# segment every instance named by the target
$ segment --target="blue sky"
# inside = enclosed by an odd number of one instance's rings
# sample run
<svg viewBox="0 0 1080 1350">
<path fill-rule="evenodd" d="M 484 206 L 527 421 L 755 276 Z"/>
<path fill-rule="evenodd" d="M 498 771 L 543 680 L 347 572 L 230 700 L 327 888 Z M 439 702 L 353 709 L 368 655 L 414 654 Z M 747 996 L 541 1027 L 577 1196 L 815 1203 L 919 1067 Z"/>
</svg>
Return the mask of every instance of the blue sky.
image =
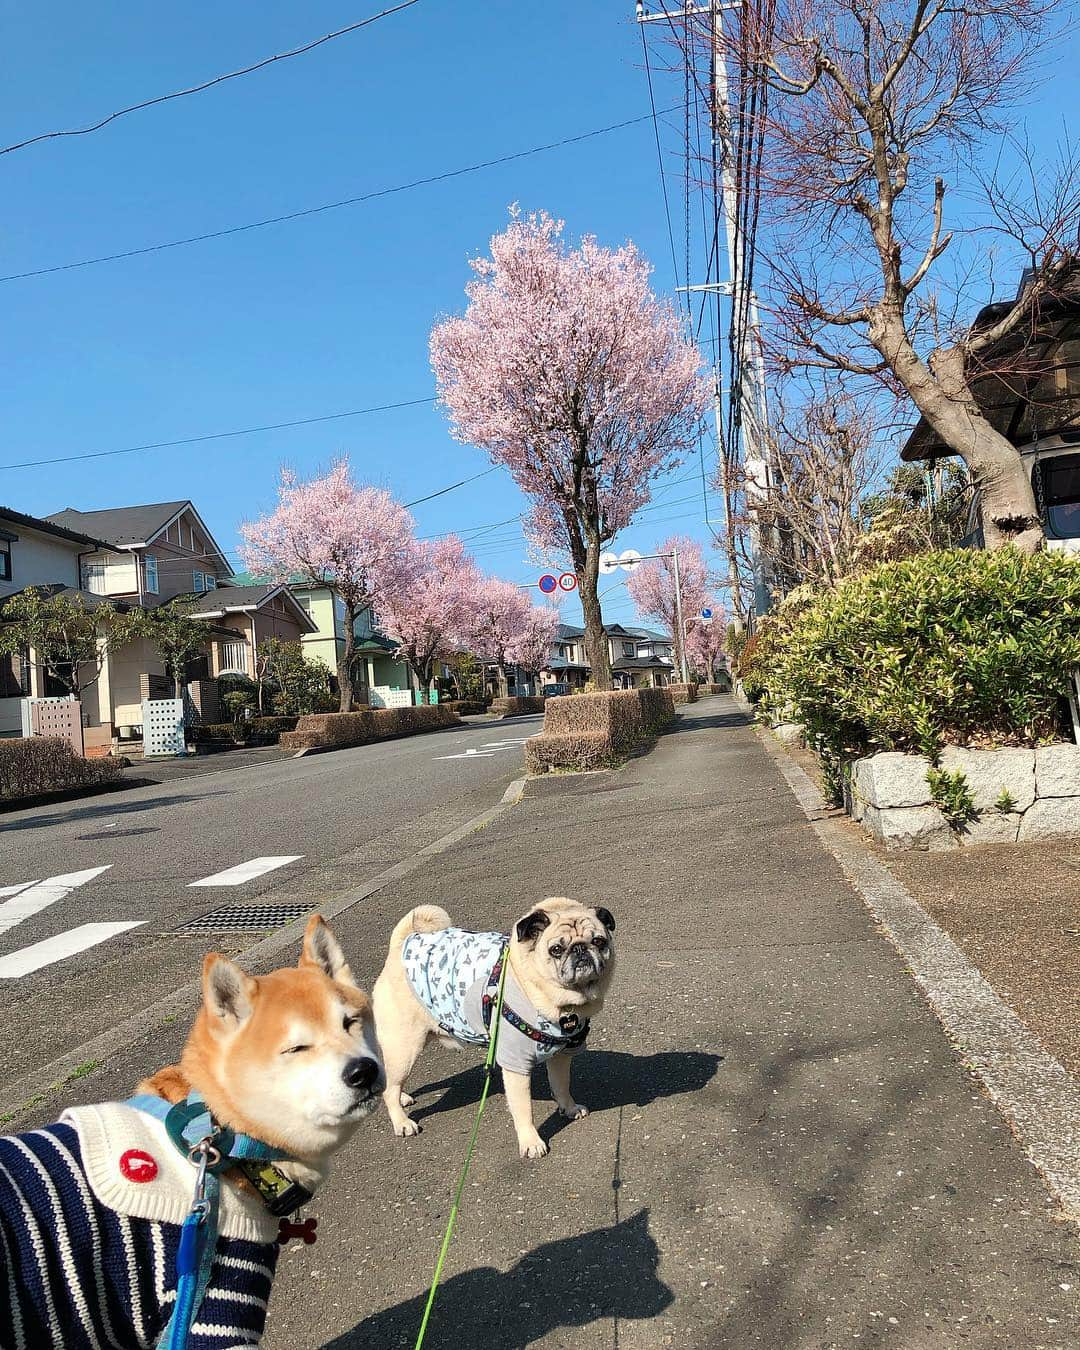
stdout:
<svg viewBox="0 0 1080 1350">
<path fill-rule="evenodd" d="M 206 243 L 2 284 L 4 321 L 0 341 L 0 501 L 31 513 L 191 497 L 226 551 L 236 548 L 238 522 L 271 507 L 280 464 L 311 475 L 345 450 L 358 474 L 409 501 L 487 467 L 480 452 L 452 441 L 438 409 L 421 407 L 190 446 L 40 468 L 7 470 L 3 465 L 274 423 L 425 397 L 433 391 L 426 342 L 433 317 L 462 308 L 468 258 L 484 250 L 511 202 L 563 216 L 573 233 L 593 232 L 612 245 L 632 237 L 656 265 L 656 287 L 670 291 L 673 281 L 651 125 L 645 122 L 590 141 L 372 202 Z M 472 5 L 423 0 L 412 8 L 310 53 L 199 95 L 132 115 L 91 136 L 44 143 L 0 159 L 5 209 L 0 217 L 0 274 L 7 275 L 175 239 L 398 184 L 643 115 L 649 106 L 632 0 Z M 0 115 L 4 143 L 45 130 L 84 124 L 127 104 L 193 83 L 293 46 L 379 9 L 372 3 L 190 3 L 182 7 L 30 5 L 2 3 L 7 60 Z M 414 510 L 419 533 L 468 532 L 517 515 L 522 498 L 502 470 Z M 659 488 L 656 503 L 618 543 L 646 551 L 675 529 L 705 540 L 700 480 L 690 463 Z M 512 523 L 473 536 L 476 558 L 486 569 L 522 583 L 539 574 Z M 1065 58 L 1038 91 L 1049 126 L 1073 98 Z M 604 601 L 608 618 L 631 619 L 632 607 L 619 586 Z"/>
</svg>

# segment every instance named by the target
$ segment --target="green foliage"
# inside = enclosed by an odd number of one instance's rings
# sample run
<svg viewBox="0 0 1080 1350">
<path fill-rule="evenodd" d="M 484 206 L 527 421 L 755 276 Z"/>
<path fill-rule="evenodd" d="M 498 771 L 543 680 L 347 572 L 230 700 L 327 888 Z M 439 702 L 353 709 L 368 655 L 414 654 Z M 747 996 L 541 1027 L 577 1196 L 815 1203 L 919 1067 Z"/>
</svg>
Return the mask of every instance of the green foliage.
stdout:
<svg viewBox="0 0 1080 1350">
<path fill-rule="evenodd" d="M 109 651 L 124 645 L 138 635 L 142 614 L 104 604 L 94 605 L 78 596 L 52 592 L 47 588 L 32 587 L 5 600 L 0 613 L 0 654 L 15 654 L 27 648 L 33 648 L 41 665 L 69 693 L 77 697 L 98 678 Z"/>
<path fill-rule="evenodd" d="M 1080 664 L 1080 561 L 1055 551 L 1029 556 L 1006 549 L 992 552 L 957 550 L 933 553 L 882 565 L 822 593 L 787 600 L 761 626 L 751 666 L 751 686 L 769 706 L 787 709 L 836 761 L 882 749 L 917 751 L 937 762 L 942 744 L 1035 744 L 1064 733 L 1070 672 Z"/>
<path fill-rule="evenodd" d="M 292 716 L 333 711 L 338 705 L 338 699 L 330 691 L 330 671 L 322 661 L 309 659 L 304 655 L 301 643 L 269 638 L 259 643 L 257 669 L 261 707 L 281 716 Z"/>
<path fill-rule="evenodd" d="M 234 722 L 240 722 L 244 717 L 247 710 L 254 709 L 254 697 L 250 691 L 242 689 L 235 689 L 222 695 L 221 701 L 226 711 L 230 715 Z"/>
<path fill-rule="evenodd" d="M 927 771 L 927 781 L 930 787 L 932 801 L 953 829 L 959 829 L 977 815 L 975 801 L 964 773 L 959 770 L 951 771 L 932 768 Z"/>
<path fill-rule="evenodd" d="M 205 624 L 192 618 L 180 602 L 172 601 L 138 615 L 138 631 L 154 648 L 166 669 L 173 679 L 179 696 L 187 664 L 201 654 L 206 648 L 208 633 Z"/>
<path fill-rule="evenodd" d="M 748 639 L 748 633 L 744 627 L 732 623 L 727 626 L 725 637 L 725 648 L 732 662 L 733 669 L 737 667 Z"/>
<path fill-rule="evenodd" d="M 930 551 L 960 547 L 966 536 L 970 486 L 966 471 L 955 460 L 943 460 L 927 471 L 915 464 L 900 464 L 894 468 L 883 491 L 865 498 L 860 505 L 860 523 L 864 531 L 855 546 L 853 561 L 857 569 L 888 561 L 896 561 Z"/>
<path fill-rule="evenodd" d="M 1007 788 L 1003 788 L 1000 793 L 994 804 L 994 809 L 1003 814 L 1007 814 L 1014 811 L 1017 805 L 1016 800 Z"/>
<path fill-rule="evenodd" d="M 466 651 L 455 654 L 449 663 L 457 690 L 457 696 L 460 700 L 474 702 L 483 700 L 485 696 L 483 669 L 476 657 Z"/>
</svg>

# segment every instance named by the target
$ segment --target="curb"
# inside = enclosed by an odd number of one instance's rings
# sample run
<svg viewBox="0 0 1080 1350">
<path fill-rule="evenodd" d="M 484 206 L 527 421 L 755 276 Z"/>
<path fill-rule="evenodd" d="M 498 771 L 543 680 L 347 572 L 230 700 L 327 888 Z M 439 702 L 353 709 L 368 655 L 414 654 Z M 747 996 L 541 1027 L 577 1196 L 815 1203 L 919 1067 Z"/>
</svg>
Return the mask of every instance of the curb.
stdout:
<svg viewBox="0 0 1080 1350">
<path fill-rule="evenodd" d="M 848 880 L 904 960 L 945 1031 L 1013 1131 L 1030 1160 L 1070 1218 L 1080 1223 L 1080 1086 L 995 991 L 981 973 L 905 887 L 871 851 L 851 838 L 812 780 L 782 746 L 758 725 L 754 732 L 779 769 L 819 839 L 837 861 Z"/>
<path fill-rule="evenodd" d="M 151 1037 L 185 1010 L 191 1011 L 201 998 L 201 981 L 193 980 L 78 1046 L 57 1059 L 10 1082 L 3 1090 L 9 1104 L 1 1110 L 5 1126 L 52 1092 L 103 1067 L 111 1056 Z M 311 907 L 329 921 L 335 919 L 385 887 L 404 878 L 476 831 L 483 828 L 522 800 L 526 779 L 522 777 L 510 783 L 499 802 L 358 886 L 344 892 L 331 901 Z M 244 969 L 255 970 L 287 948 L 294 948 L 302 938 L 309 915 L 302 916 L 232 958 Z"/>
</svg>

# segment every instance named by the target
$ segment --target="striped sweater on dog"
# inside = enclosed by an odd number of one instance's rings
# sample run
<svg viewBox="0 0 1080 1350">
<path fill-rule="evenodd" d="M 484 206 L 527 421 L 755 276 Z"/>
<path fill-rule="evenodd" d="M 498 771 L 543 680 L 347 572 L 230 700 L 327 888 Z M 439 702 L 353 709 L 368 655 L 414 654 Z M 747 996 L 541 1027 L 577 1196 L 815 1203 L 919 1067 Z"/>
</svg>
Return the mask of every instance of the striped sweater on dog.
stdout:
<svg viewBox="0 0 1080 1350">
<path fill-rule="evenodd" d="M 175 1261 L 181 1222 L 190 1204 L 194 1171 L 169 1142 L 160 1121 L 116 1103 L 68 1111 L 60 1123 L 22 1135 L 0 1138 L 0 1350 L 95 1350 L 151 1348 L 169 1319 L 175 1297 Z M 222 1194 L 220 1235 L 206 1297 L 197 1314 L 189 1350 L 235 1350 L 259 1345 L 279 1249 L 273 1239 L 277 1224 L 255 1199 L 225 1185 Z"/>
</svg>

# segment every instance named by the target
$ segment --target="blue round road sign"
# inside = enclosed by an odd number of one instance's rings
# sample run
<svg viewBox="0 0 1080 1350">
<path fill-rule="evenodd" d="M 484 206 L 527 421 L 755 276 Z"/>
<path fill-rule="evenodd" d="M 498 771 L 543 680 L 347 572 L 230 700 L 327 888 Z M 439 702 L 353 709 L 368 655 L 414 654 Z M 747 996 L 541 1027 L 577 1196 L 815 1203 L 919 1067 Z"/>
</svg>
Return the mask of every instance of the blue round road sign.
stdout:
<svg viewBox="0 0 1080 1350">
<path fill-rule="evenodd" d="M 700 613 L 702 619 L 711 619 L 713 616 L 713 612 L 711 608 L 702 608 Z"/>
<path fill-rule="evenodd" d="M 559 583 L 557 578 L 551 574 L 544 574 L 539 578 L 538 585 L 539 589 L 545 594 L 549 595 L 555 592 L 558 588 Z"/>
</svg>

